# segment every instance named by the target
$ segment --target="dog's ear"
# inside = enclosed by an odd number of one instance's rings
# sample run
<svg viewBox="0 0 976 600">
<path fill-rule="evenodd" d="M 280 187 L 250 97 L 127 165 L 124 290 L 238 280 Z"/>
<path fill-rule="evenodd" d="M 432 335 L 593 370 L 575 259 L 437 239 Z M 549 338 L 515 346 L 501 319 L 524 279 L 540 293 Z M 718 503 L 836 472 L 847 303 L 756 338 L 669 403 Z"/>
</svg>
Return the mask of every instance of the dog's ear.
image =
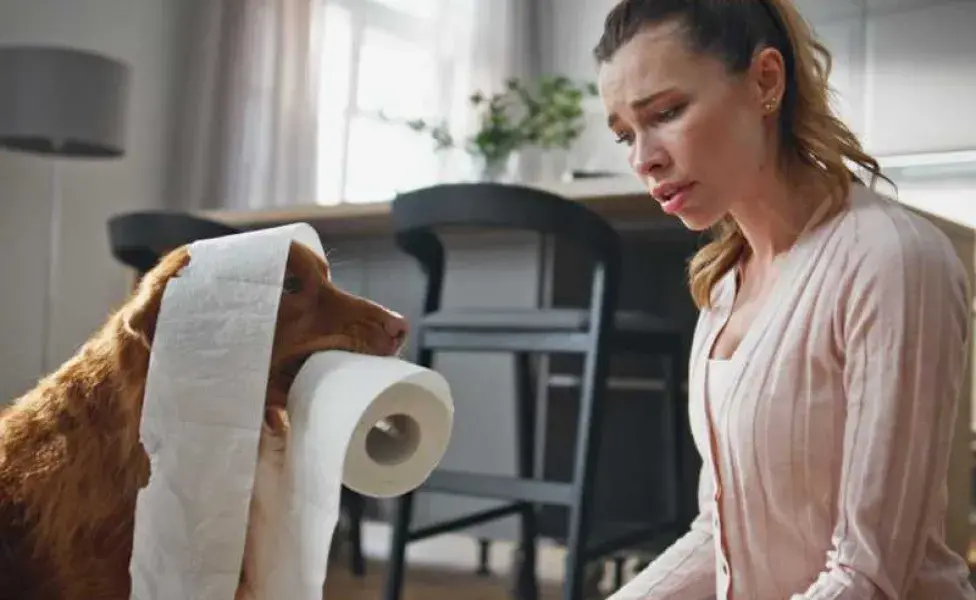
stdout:
<svg viewBox="0 0 976 600">
<path fill-rule="evenodd" d="M 147 349 L 151 347 L 162 299 L 167 283 L 178 274 L 190 261 L 189 252 L 185 246 L 167 253 L 154 268 L 143 277 L 134 294 L 123 308 L 122 314 L 123 326 L 130 334 L 140 339 Z"/>
</svg>

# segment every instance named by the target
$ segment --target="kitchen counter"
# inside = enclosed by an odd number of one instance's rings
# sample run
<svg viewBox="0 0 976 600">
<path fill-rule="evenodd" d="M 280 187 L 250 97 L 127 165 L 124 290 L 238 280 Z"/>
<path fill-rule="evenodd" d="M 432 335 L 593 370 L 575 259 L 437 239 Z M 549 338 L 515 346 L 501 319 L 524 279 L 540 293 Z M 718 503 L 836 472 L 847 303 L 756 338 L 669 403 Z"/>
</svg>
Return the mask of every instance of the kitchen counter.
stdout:
<svg viewBox="0 0 976 600">
<path fill-rule="evenodd" d="M 361 236 L 379 235 L 391 232 L 390 203 L 381 201 L 369 203 L 312 204 L 253 210 L 214 210 L 198 212 L 201 216 L 244 228 L 263 227 L 294 222 L 309 222 L 324 235 Z M 644 186 L 632 176 L 619 176 L 568 181 L 544 182 L 530 185 L 585 204 L 624 230 L 647 228 L 667 230 L 681 228 L 677 220 L 664 214 L 657 203 L 651 201 Z M 944 229 L 957 235 L 966 235 L 976 229 L 976 211 L 968 208 L 976 202 L 976 186 L 964 186 L 954 183 L 904 183 L 896 180 L 899 186 L 895 199 L 908 207 L 933 219 Z"/>
<path fill-rule="evenodd" d="M 308 222 L 324 235 L 361 236 L 383 235 L 392 231 L 390 216 L 391 204 L 383 201 L 363 204 L 347 203 L 332 205 L 304 205 L 256 210 L 220 210 L 199 212 L 201 216 L 244 228 L 272 226 L 292 222 Z M 680 223 L 662 212 L 657 203 L 652 201 L 643 186 L 633 177 L 610 177 L 561 182 L 547 182 L 531 186 L 580 202 L 625 229 L 649 227 L 667 229 L 681 229 Z"/>
</svg>

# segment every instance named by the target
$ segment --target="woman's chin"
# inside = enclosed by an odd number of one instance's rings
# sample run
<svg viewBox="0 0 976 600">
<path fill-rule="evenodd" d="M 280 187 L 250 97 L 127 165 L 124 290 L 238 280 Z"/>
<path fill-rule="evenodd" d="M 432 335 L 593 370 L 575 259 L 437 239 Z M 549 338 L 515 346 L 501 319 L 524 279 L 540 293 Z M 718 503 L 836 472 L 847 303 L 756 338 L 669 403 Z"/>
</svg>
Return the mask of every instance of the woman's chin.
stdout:
<svg viewBox="0 0 976 600">
<path fill-rule="evenodd" d="M 691 231 L 698 232 L 709 230 L 720 222 L 728 213 L 723 210 L 716 210 L 714 206 L 707 202 L 701 202 L 699 197 L 693 197 L 687 202 L 683 203 L 679 210 L 674 212 L 673 216 L 678 218 L 687 229 Z"/>
<path fill-rule="evenodd" d="M 712 215 L 704 215 L 693 211 L 689 211 L 684 213 L 680 213 L 676 215 L 681 221 L 687 229 L 697 232 L 706 231 L 718 223 L 721 217 L 715 217 Z"/>
</svg>

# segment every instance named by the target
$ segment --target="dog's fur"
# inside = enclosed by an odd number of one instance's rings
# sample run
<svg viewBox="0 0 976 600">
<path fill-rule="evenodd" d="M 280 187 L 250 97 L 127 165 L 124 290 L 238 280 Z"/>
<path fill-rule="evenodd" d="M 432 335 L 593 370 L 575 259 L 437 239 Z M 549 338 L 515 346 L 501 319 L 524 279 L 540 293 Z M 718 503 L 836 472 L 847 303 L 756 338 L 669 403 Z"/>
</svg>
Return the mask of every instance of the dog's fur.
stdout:
<svg viewBox="0 0 976 600">
<path fill-rule="evenodd" d="M 168 254 L 144 277 L 128 301 L 70 359 L 0 414 L 0 600 L 121 600 L 129 598 L 130 580 L 128 569 L 131 554 L 135 503 L 138 491 L 149 482 L 149 460 L 138 439 L 142 402 L 156 321 L 165 285 L 191 261 L 185 246 Z M 271 359 L 264 430 L 259 455 L 280 454 L 288 428 L 285 410 L 288 390 L 304 359 L 316 351 L 336 349 L 379 355 L 396 354 L 407 331 L 401 317 L 374 303 L 342 291 L 331 283 L 327 262 L 301 244 L 291 244 Z"/>
</svg>

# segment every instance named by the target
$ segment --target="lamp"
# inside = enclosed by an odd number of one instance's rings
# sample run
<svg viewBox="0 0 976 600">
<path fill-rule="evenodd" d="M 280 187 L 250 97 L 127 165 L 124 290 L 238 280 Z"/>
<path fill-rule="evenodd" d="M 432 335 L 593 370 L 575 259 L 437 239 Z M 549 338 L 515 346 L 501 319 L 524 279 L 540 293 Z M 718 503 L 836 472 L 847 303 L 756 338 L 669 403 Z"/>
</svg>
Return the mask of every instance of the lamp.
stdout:
<svg viewBox="0 0 976 600">
<path fill-rule="evenodd" d="M 121 157 L 124 153 L 130 74 L 125 64 L 96 53 L 69 48 L 45 46 L 0 46 L 0 146 L 15 151 L 62 158 L 108 159 Z M 44 298 L 45 308 L 42 367 L 45 372 L 51 367 L 51 339 L 55 291 L 60 272 L 62 193 L 58 159 L 53 164 L 48 267 Z"/>
</svg>

